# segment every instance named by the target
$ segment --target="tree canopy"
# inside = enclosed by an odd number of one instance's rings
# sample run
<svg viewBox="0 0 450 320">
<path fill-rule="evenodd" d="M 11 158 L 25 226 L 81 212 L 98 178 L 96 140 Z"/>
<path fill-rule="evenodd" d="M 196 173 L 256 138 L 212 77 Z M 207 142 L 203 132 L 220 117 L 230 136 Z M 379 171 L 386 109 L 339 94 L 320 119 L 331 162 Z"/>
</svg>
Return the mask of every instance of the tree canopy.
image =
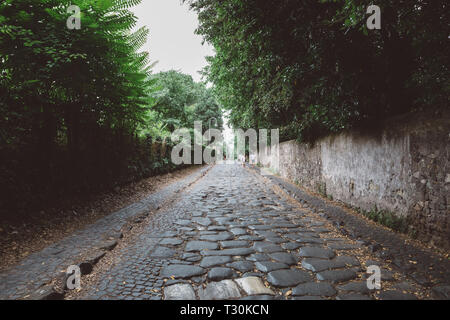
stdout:
<svg viewBox="0 0 450 320">
<path fill-rule="evenodd" d="M 366 0 L 269 0 L 265 1 L 251 0 L 186 0 L 198 14 L 200 23 L 197 32 L 216 48 L 216 55 L 209 58 L 209 65 L 205 71 L 210 81 L 214 83 L 220 103 L 230 111 L 231 124 L 244 128 L 276 127 L 281 129 L 281 139 L 291 139 L 312 140 L 324 135 L 355 127 L 377 126 L 383 119 L 414 110 L 447 107 L 449 94 L 448 75 L 448 29 L 449 13 L 448 2 L 443 0 L 427 1 L 406 0 L 402 1 L 387 0 L 381 2 L 381 30 L 368 30 L 366 26 L 367 8 L 373 2 Z"/>
<path fill-rule="evenodd" d="M 161 122 L 167 134 L 178 128 L 194 128 L 194 121 L 202 121 L 204 129 L 207 127 L 222 129 L 223 125 L 222 112 L 220 105 L 217 102 L 212 89 L 208 89 L 205 84 L 194 82 L 191 76 L 172 70 L 173 71 L 161 72 L 152 76 L 155 81 L 155 85 L 158 90 L 154 94 L 155 104 L 151 110 L 156 113 L 156 120 Z"/>
<path fill-rule="evenodd" d="M 204 85 L 195 83 L 190 76 L 175 72 L 152 74 L 149 53 L 140 51 L 150 31 L 144 27 L 136 30 L 137 17 L 128 9 L 142 1 L 135 0 L 6 0 L 0 3 L 0 180 L 4 190 L 0 202 L 0 211 L 6 213 L 33 207 L 38 208 L 49 202 L 74 193 L 81 194 L 103 189 L 173 168 L 166 153 L 165 159 L 153 151 L 152 143 L 159 140 L 158 135 L 165 134 L 175 126 L 194 126 L 188 122 L 196 118 L 195 114 L 210 116 L 203 108 L 215 107 L 215 116 L 220 118 L 221 112 L 210 91 Z M 66 26 L 71 13 L 68 9 L 72 4 L 80 8 L 81 28 L 72 30 Z"/>
</svg>

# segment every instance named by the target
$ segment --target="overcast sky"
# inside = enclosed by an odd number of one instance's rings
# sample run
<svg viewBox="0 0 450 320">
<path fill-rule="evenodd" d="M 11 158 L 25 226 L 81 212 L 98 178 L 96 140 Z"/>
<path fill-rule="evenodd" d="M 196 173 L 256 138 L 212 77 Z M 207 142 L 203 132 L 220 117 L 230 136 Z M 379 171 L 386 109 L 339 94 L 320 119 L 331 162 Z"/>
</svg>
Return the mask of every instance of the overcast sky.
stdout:
<svg viewBox="0 0 450 320">
<path fill-rule="evenodd" d="M 158 61 L 157 65 L 154 67 L 153 72 L 165 71 L 173 69 L 192 75 L 195 81 L 200 81 L 201 77 L 198 73 L 206 64 L 205 56 L 214 55 L 213 48 L 207 44 L 202 45 L 202 37 L 193 33 L 198 26 L 198 21 L 196 13 L 190 10 L 187 4 L 181 4 L 181 0 L 143 0 L 141 4 L 131 9 L 139 19 L 137 27 L 147 26 L 150 30 L 150 34 L 146 44 L 141 50 L 149 52 L 152 62 Z"/>
</svg>

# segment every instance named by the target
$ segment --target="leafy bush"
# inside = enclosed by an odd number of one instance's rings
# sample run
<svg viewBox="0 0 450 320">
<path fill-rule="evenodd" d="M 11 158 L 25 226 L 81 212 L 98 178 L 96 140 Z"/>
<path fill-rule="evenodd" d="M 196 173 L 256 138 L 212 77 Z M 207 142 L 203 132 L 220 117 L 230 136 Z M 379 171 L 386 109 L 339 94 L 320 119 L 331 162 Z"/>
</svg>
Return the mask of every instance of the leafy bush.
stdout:
<svg viewBox="0 0 450 320">
<path fill-rule="evenodd" d="M 222 0 L 187 0 L 199 15 L 200 25 L 197 32 L 215 47 L 217 54 L 209 59 L 209 66 L 204 70 L 212 82 L 223 106 L 231 111 L 231 122 L 234 126 L 244 128 L 280 128 L 280 138 L 284 140 L 296 138 L 302 141 L 311 141 L 325 135 L 356 127 L 364 128 L 379 127 L 382 120 L 396 115 L 421 109 L 447 108 L 449 94 L 448 77 L 449 73 L 448 54 L 445 49 L 448 45 L 449 3 L 444 0 L 424 1 L 406 0 L 402 1 L 388 0 L 380 2 L 382 23 L 381 30 L 366 30 L 366 8 L 374 2 L 367 0 L 325 0 L 319 1 L 297 0 Z"/>
<path fill-rule="evenodd" d="M 38 209 L 61 197 L 76 193 L 81 194 L 112 187 L 117 184 L 125 183 L 142 176 L 141 170 L 151 161 L 148 150 L 144 152 L 144 141 L 136 137 L 141 126 L 145 124 L 147 111 L 153 103 L 152 93 L 154 80 L 150 79 L 150 71 L 148 53 L 138 51 L 145 41 L 148 31 L 145 27 L 131 33 L 136 23 L 136 17 L 127 9 L 141 1 L 135 0 L 39 0 L 5 0 L 0 3 L 0 181 L 2 187 L 0 210 L 2 214 L 15 215 L 20 210 L 26 213 L 30 208 Z M 65 26 L 69 15 L 66 11 L 70 5 L 79 5 L 82 15 L 82 25 L 80 30 L 70 30 Z"/>
</svg>

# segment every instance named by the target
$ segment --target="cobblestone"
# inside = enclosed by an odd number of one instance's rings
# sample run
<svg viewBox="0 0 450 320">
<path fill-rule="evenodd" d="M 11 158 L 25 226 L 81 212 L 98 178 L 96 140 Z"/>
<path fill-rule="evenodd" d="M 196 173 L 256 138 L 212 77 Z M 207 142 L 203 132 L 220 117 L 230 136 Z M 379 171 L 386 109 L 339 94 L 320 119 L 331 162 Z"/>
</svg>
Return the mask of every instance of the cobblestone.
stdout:
<svg viewBox="0 0 450 320">
<path fill-rule="evenodd" d="M 195 293 L 191 285 L 187 284 L 177 284 L 173 285 L 167 286 L 164 289 L 164 295 L 166 300 L 195 300 L 196 298 Z"/>
<path fill-rule="evenodd" d="M 319 283 L 311 282 L 309 283 L 301 284 L 294 288 L 292 294 L 295 296 L 333 296 L 337 293 L 330 283 L 324 282 Z"/>
<path fill-rule="evenodd" d="M 223 265 L 227 263 L 232 261 L 231 257 L 229 256 L 208 256 L 203 258 L 200 264 L 200 266 L 206 268 Z"/>
<path fill-rule="evenodd" d="M 305 269 L 313 271 L 318 272 L 331 269 L 342 268 L 348 266 L 359 266 L 359 261 L 355 257 L 343 256 L 339 256 L 332 260 L 328 260 L 312 258 L 306 258 L 302 260 L 302 265 Z"/>
<path fill-rule="evenodd" d="M 201 300 L 218 300 L 233 299 L 240 298 L 241 296 L 238 286 L 234 282 L 230 280 L 224 280 L 220 282 L 212 282 L 208 283 L 205 289 L 201 288 L 199 290 L 199 296 Z"/>
<path fill-rule="evenodd" d="M 444 254 L 439 254 L 434 251 L 417 244 L 413 241 L 408 241 L 404 236 L 372 223 L 368 223 L 363 217 L 349 212 L 338 205 L 333 204 L 321 198 L 314 196 L 300 188 L 276 176 L 266 176 L 267 180 L 275 185 L 301 203 L 307 204 L 312 211 L 331 222 L 338 222 L 337 228 L 340 234 L 360 243 L 365 250 L 369 251 L 374 257 L 378 256 L 383 262 L 387 262 L 394 269 L 408 278 L 414 285 L 417 293 L 418 287 L 425 290 L 428 298 L 445 299 L 450 299 L 449 295 L 437 293 L 441 287 L 450 287 L 450 259 Z M 252 169 L 259 173 L 259 168 L 253 167 Z"/>
<path fill-rule="evenodd" d="M 272 284 L 273 286 L 278 287 L 292 287 L 297 285 L 303 282 L 311 281 L 312 279 L 310 275 L 306 272 L 301 270 L 295 269 L 288 270 L 279 270 L 268 273 L 268 282 Z"/>
<path fill-rule="evenodd" d="M 433 290 L 419 283 L 406 272 L 391 272 L 392 262 L 385 257 L 376 257 L 369 247 L 370 242 L 357 242 L 337 232 L 335 226 L 317 212 L 309 202 L 298 205 L 273 190 L 273 184 L 242 166 L 221 164 L 215 166 L 202 178 L 181 193 L 174 192 L 180 188 L 171 189 L 176 195 L 177 201 L 151 215 L 145 222 L 141 222 L 143 229 L 129 245 L 116 247 L 112 252 L 114 261 L 104 270 L 78 296 L 82 299 L 144 299 L 149 300 L 172 299 L 296 299 L 408 299 L 429 297 L 448 298 L 448 283 L 442 283 Z M 24 275 L 12 273 L 7 276 L 2 275 L 1 296 L 11 298 L 17 298 L 28 289 L 20 280 Z M 369 290 L 365 280 L 367 276 L 365 268 L 369 263 L 379 265 L 382 270 L 382 290 Z M 55 255 L 64 255 L 64 244 L 51 246 L 45 253 L 46 261 L 55 271 L 65 265 L 59 260 L 47 259 Z M 39 274 L 40 268 L 29 268 Z M 90 249 L 99 247 L 95 242 Z M 401 252 L 396 257 L 404 259 Z"/>
<path fill-rule="evenodd" d="M 271 289 L 267 288 L 259 277 L 244 277 L 246 278 L 236 279 L 236 281 L 239 285 L 247 294 L 252 295 L 275 295 L 275 294 Z"/>
<path fill-rule="evenodd" d="M 322 281 L 325 280 L 334 283 L 351 280 L 356 278 L 357 276 L 357 270 L 347 269 L 343 269 L 345 270 L 329 270 L 321 272 L 317 274 L 317 279 Z"/>
<path fill-rule="evenodd" d="M 223 280 L 228 278 L 232 278 L 234 273 L 232 269 L 228 268 L 220 267 L 215 267 L 208 272 L 208 280 L 214 281 L 218 281 Z"/>
</svg>

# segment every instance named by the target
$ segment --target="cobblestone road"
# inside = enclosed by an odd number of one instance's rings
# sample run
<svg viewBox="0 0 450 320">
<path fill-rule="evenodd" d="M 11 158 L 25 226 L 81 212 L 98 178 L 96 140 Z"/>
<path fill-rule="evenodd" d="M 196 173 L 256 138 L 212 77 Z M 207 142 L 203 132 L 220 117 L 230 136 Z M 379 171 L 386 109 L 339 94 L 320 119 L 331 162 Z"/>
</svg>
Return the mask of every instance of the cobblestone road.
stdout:
<svg viewBox="0 0 450 320">
<path fill-rule="evenodd" d="M 350 240 L 337 231 L 337 227 L 317 213 L 314 209 L 287 198 L 259 175 L 239 165 L 216 165 L 200 180 L 189 189 L 182 193 L 171 206 L 156 213 L 149 218 L 144 230 L 136 238 L 131 245 L 115 250 L 114 261 L 110 267 L 99 274 L 96 281 L 82 290 L 82 295 L 76 298 L 94 299 L 305 299 L 426 299 L 431 297 L 430 289 L 422 286 L 404 274 L 392 270 L 391 265 L 379 257 L 374 257 L 363 242 Z M 368 265 L 378 265 L 382 270 L 382 290 L 369 290 L 366 285 L 367 269 Z"/>
</svg>

